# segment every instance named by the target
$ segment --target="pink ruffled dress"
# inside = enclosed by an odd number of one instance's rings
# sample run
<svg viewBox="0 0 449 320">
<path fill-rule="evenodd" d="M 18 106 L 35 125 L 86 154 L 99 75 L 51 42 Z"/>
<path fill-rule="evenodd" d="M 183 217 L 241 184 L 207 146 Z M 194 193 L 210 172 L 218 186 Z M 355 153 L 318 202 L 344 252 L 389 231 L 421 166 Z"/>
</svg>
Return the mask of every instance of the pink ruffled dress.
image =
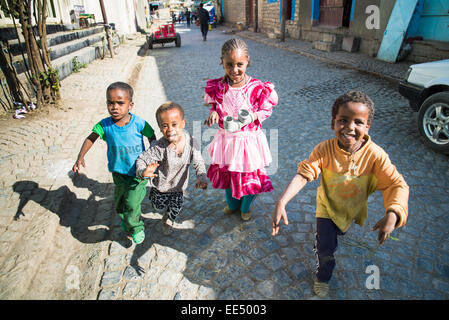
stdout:
<svg viewBox="0 0 449 320">
<path fill-rule="evenodd" d="M 223 82 L 223 78 L 208 80 L 205 91 L 204 101 L 211 105 L 211 112 L 216 111 L 219 116 L 219 130 L 208 147 L 208 151 L 212 161 L 206 174 L 212 183 L 213 188 L 224 189 L 232 189 L 232 196 L 237 199 L 247 195 L 273 191 L 273 187 L 265 169 L 271 163 L 272 159 L 266 136 L 261 128 L 261 123 L 271 115 L 273 106 L 277 105 L 278 97 L 273 84 L 269 82 L 265 82 L 252 78 L 243 86 L 239 88 L 231 88 L 227 82 Z M 230 114 L 234 119 L 238 119 L 238 112 L 242 107 L 257 114 L 257 120 L 243 127 L 238 131 L 231 133 L 223 128 L 223 118 Z"/>
</svg>

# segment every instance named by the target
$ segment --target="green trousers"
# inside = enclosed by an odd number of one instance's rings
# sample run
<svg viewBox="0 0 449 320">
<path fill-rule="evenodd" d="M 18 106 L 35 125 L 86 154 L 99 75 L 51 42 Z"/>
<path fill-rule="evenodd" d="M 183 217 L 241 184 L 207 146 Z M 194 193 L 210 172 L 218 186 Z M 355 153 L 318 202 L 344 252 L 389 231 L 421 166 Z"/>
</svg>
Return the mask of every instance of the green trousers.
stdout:
<svg viewBox="0 0 449 320">
<path fill-rule="evenodd" d="M 141 204 L 146 194 L 146 188 L 147 180 L 141 180 L 135 177 L 121 174 L 113 172 L 112 175 L 115 186 L 114 197 L 114 203 L 116 212 L 118 213 L 125 227 L 129 233 L 134 234 L 144 230 L 144 222 L 140 220 L 141 213 Z"/>
</svg>

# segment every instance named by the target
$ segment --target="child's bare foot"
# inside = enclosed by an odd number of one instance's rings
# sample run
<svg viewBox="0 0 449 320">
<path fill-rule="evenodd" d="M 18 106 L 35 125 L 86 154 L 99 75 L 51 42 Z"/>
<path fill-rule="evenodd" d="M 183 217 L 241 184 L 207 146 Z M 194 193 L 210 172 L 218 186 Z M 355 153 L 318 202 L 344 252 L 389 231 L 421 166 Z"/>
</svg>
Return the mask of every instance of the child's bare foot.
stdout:
<svg viewBox="0 0 449 320">
<path fill-rule="evenodd" d="M 173 229 L 171 225 L 167 215 L 164 215 L 164 216 L 161 221 L 162 226 L 161 224 L 162 233 L 165 235 L 169 235 L 173 233 Z"/>
</svg>

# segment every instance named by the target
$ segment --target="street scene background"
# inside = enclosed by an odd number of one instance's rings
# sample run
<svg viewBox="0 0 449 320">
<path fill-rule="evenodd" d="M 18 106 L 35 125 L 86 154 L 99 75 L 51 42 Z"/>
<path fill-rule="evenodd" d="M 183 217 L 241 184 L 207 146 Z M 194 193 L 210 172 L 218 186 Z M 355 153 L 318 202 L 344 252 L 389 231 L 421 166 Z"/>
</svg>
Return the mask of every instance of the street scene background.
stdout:
<svg viewBox="0 0 449 320">
<path fill-rule="evenodd" d="M 375 115 L 370 130 L 371 139 L 385 150 L 410 187 L 408 224 L 395 232 L 382 247 L 377 245 L 377 233 L 369 230 L 384 214 L 381 192 L 374 193 L 368 202 L 368 218 L 364 226 L 353 225 L 339 240 L 329 299 L 449 299 L 449 200 L 447 186 L 449 175 L 449 157 L 434 152 L 423 143 L 416 128 L 417 116 L 398 92 L 396 84 L 386 78 L 364 73 L 277 47 L 244 33 L 233 34 L 223 27 L 213 29 L 204 42 L 198 27 L 193 25 L 188 29 L 184 23 L 176 26 L 182 38 L 182 47 L 156 45 L 148 51 L 143 35 L 125 42 L 116 57 L 97 60 L 63 80 L 61 86 L 62 108 L 34 112 L 23 119 L 2 118 L 0 128 L 0 249 L 0 299 L 315 299 L 312 288 L 316 260 L 312 250 L 315 237 L 315 196 L 319 181 L 310 182 L 287 206 L 289 226 L 281 225 L 281 234 L 272 238 L 270 223 L 274 204 L 296 171 L 297 164 L 308 156 L 316 144 L 335 135 L 330 128 L 332 103 L 341 94 L 350 90 L 362 90 L 375 102 Z M 97 122 L 108 115 L 105 102 L 105 88 L 114 81 L 128 81 L 135 89 L 135 106 L 132 111 L 149 122 L 161 138 L 154 116 L 157 107 L 167 100 L 173 100 L 185 108 L 186 129 L 200 140 L 203 157 L 217 127 L 209 128 L 201 124 L 210 112 L 203 102 L 205 80 L 224 75 L 220 60 L 222 43 L 233 37 L 242 37 L 248 45 L 252 63 L 246 73 L 261 80 L 273 82 L 280 100 L 272 115 L 263 124 L 274 160 L 268 171 L 276 191 L 258 196 L 252 206 L 252 219 L 243 223 L 238 215 L 227 216 L 222 212 L 225 205 L 224 191 L 209 188 L 205 191 L 193 189 L 195 177 L 192 171 L 180 224 L 171 236 L 162 235 L 160 224 L 161 215 L 152 211 L 147 197 L 142 206 L 147 235 L 143 244 L 133 246 L 120 230 L 120 221 L 113 208 L 113 186 L 111 174 L 107 171 L 106 144 L 99 140 L 86 156 L 86 169 L 75 175 L 69 173 L 83 141 Z M 377 73 L 389 75 L 390 67 L 365 56 L 366 62 L 375 65 Z M 380 280 L 377 289 L 370 286 L 374 275 Z M 349 53 L 340 60 L 347 62 L 354 58 Z"/>
</svg>

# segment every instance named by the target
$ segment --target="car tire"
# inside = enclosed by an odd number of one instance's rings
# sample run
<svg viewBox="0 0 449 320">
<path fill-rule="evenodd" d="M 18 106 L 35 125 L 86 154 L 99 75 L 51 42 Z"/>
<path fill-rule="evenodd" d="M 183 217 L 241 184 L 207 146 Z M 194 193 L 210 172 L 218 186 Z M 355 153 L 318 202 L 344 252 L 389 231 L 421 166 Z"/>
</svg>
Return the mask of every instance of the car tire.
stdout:
<svg viewBox="0 0 449 320">
<path fill-rule="evenodd" d="M 449 91 L 445 91 L 443 92 L 435 93 L 426 99 L 421 106 L 418 115 L 418 125 L 420 134 L 424 137 L 426 144 L 436 151 L 442 153 L 449 154 Z"/>
<path fill-rule="evenodd" d="M 153 38 L 152 36 L 148 36 L 147 38 L 148 46 L 149 49 L 153 49 Z"/>
<path fill-rule="evenodd" d="M 176 47 L 180 47 L 181 45 L 181 37 L 179 33 L 176 33 L 176 38 L 175 43 Z"/>
</svg>

